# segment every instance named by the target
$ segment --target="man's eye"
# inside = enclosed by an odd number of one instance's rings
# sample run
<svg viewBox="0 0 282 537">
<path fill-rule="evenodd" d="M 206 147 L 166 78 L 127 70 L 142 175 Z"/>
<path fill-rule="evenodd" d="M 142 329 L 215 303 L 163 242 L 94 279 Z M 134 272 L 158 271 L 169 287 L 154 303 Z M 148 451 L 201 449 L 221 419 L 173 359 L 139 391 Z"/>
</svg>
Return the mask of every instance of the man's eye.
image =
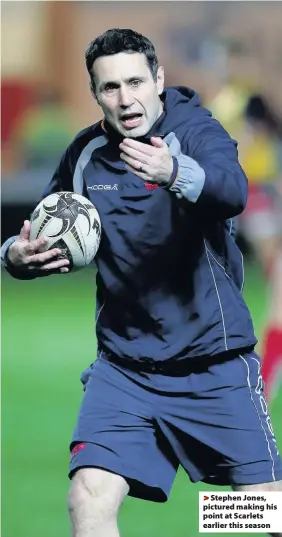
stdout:
<svg viewBox="0 0 282 537">
<path fill-rule="evenodd" d="M 117 89 L 117 87 L 113 85 L 108 85 L 105 87 L 105 91 L 109 93 L 110 92 L 112 92 Z"/>
<path fill-rule="evenodd" d="M 141 84 L 141 80 L 136 79 L 136 80 L 131 81 L 131 84 L 133 87 L 137 87 Z"/>
</svg>

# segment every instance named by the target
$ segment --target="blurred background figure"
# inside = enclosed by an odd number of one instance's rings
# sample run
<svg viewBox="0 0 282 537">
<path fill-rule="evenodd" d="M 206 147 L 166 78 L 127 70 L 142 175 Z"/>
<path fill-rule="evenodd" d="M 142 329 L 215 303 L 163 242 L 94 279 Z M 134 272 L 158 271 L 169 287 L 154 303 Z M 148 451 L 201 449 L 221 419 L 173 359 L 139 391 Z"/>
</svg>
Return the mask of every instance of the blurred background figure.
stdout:
<svg viewBox="0 0 282 537">
<path fill-rule="evenodd" d="M 281 289 L 282 209 L 281 189 L 282 173 L 282 158 L 281 121 L 263 95 L 255 94 L 250 96 L 243 111 L 241 129 L 237 131 L 239 144 L 239 156 L 241 164 L 246 173 L 249 180 L 249 192 L 247 206 L 242 215 L 238 218 L 239 230 L 250 246 L 266 277 L 269 291 L 269 309 L 268 318 L 260 346 L 263 359 L 263 374 L 266 386 L 266 391 L 269 401 L 274 395 L 282 367 L 282 296 Z"/>
<path fill-rule="evenodd" d="M 282 371 L 282 231 L 282 122 L 279 114 L 270 104 L 266 96 L 260 93 L 252 93 L 252 84 L 245 81 L 233 80 L 226 72 L 222 84 L 211 100 L 207 100 L 207 107 L 211 109 L 215 117 L 220 120 L 232 137 L 238 141 L 239 160 L 249 180 L 249 190 L 247 206 L 244 212 L 237 218 L 236 233 L 237 240 L 244 250 L 251 262 L 259 263 L 265 279 L 268 296 L 265 315 L 265 326 L 259 344 L 259 351 L 263 359 L 263 375 L 268 400 L 271 401 L 278 392 Z"/>
<path fill-rule="evenodd" d="M 280 137 L 280 123 L 277 116 L 273 113 L 265 97 L 257 94 L 250 96 L 243 111 L 241 129 L 237 129 L 237 137 L 239 144 L 239 155 L 241 164 L 249 180 L 249 190 L 247 206 L 240 219 L 240 230 L 253 248 L 256 256 L 267 276 L 271 274 L 274 260 L 281 242 L 282 228 L 282 217 L 280 204 L 277 198 L 277 185 L 282 175 L 282 141 Z"/>
<path fill-rule="evenodd" d="M 269 401 L 279 394 L 282 382 L 282 250 L 281 245 L 277 252 L 273 264 L 270 286 L 270 307 L 269 314 L 264 336 L 262 342 L 262 356 L 263 360 L 262 373 L 265 382 L 266 394 Z M 282 203 L 282 196 L 279 202 Z"/>
<path fill-rule="evenodd" d="M 24 101 L 23 97 L 26 97 L 22 107 L 9 110 L 9 116 L 6 109 L 13 106 L 14 100 L 7 99 L 7 91 L 5 81 L 2 87 L 2 105 L 6 112 L 3 126 L 5 126 L 5 118 L 8 125 L 5 131 L 2 127 L 2 154 L 4 173 L 34 168 L 55 168 L 63 152 L 76 132 L 75 115 L 73 110 L 68 106 L 60 92 L 51 87 L 33 86 L 29 87 L 26 96 L 22 85 L 19 89 L 18 99 Z"/>
<path fill-rule="evenodd" d="M 62 154 L 70 142 L 76 131 L 73 118 L 74 114 L 64 101 L 63 97 L 58 91 L 50 89 L 38 88 L 34 93 L 33 103 L 27 107 L 16 121 L 10 134 L 14 147 L 14 151 L 18 165 L 23 169 L 27 169 L 33 167 L 41 168 L 45 166 L 56 166 Z"/>
</svg>

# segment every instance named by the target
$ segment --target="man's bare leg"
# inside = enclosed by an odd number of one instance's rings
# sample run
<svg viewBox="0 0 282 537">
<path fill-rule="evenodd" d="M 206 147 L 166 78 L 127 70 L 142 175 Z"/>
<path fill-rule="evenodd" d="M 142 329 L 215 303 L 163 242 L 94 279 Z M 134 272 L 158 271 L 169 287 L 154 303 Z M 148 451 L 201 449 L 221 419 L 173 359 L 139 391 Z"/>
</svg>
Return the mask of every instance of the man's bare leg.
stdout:
<svg viewBox="0 0 282 537">
<path fill-rule="evenodd" d="M 129 487 L 124 478 L 101 469 L 91 468 L 81 468 L 75 474 L 72 480 L 68 498 L 68 506 L 72 529 L 72 537 L 121 537 L 118 528 L 117 521 L 119 509 L 128 493 Z"/>
<path fill-rule="evenodd" d="M 239 491 L 254 492 L 258 491 L 271 492 L 282 492 L 282 481 L 273 481 L 275 482 L 271 482 L 262 484 L 248 485 L 234 486 L 232 487 L 234 491 Z M 282 532 L 280 533 L 274 533 L 268 534 L 274 537 L 282 537 Z"/>
</svg>

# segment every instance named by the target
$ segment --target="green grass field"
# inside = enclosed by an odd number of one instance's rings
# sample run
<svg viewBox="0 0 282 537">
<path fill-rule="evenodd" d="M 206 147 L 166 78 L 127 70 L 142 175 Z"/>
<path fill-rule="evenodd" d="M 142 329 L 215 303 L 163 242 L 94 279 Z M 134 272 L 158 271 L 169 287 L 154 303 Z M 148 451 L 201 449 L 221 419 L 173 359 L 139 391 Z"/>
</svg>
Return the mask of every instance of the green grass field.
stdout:
<svg viewBox="0 0 282 537">
<path fill-rule="evenodd" d="M 68 486 L 68 447 L 82 394 L 79 378 L 80 372 L 95 358 L 94 319 L 94 309 L 95 275 L 92 269 L 79 274 L 63 275 L 27 282 L 16 281 L 2 274 L 2 537 L 69 537 L 69 525 L 66 507 L 66 497 Z M 198 490 L 217 490 L 207 485 L 192 485 L 181 470 L 177 476 L 168 504 L 156 504 L 129 498 L 125 501 L 120 517 L 120 526 L 122 537 L 196 537 L 198 533 Z M 265 320 L 266 294 L 264 281 L 255 267 L 246 270 L 245 296 L 253 314 L 257 333 L 261 332 Z M 282 429 L 278 411 L 282 406 L 282 394 L 281 389 L 271 408 L 278 444 L 282 447 Z"/>
</svg>

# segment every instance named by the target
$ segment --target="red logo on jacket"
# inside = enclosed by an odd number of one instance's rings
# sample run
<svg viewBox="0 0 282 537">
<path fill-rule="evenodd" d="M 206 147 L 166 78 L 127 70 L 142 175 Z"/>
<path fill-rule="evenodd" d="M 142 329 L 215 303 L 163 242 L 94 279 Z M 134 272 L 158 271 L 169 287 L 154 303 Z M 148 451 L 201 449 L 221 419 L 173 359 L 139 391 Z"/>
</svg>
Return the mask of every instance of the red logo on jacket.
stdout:
<svg viewBox="0 0 282 537">
<path fill-rule="evenodd" d="M 146 189 L 150 191 L 154 190 L 159 187 L 158 186 L 157 184 L 149 183 L 144 183 Z"/>
</svg>

